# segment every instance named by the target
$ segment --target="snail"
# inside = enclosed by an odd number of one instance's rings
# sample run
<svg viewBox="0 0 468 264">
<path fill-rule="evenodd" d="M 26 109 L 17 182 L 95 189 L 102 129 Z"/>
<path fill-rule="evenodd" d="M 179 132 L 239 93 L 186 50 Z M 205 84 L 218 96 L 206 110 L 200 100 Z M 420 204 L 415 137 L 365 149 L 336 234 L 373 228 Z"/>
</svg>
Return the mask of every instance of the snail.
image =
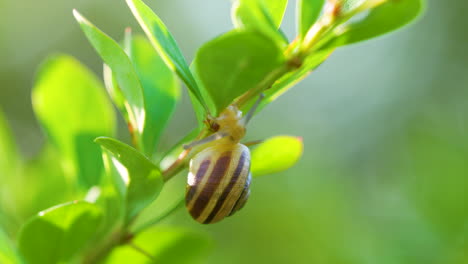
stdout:
<svg viewBox="0 0 468 264">
<path fill-rule="evenodd" d="M 197 147 L 196 153 L 190 161 L 185 200 L 186 207 L 192 218 L 201 223 L 206 224 L 216 223 L 242 209 L 249 197 L 250 193 L 251 174 L 250 169 L 250 151 L 248 147 L 240 143 L 246 132 L 246 125 L 252 117 L 263 96 L 263 93 L 255 104 L 245 116 L 242 116 L 242 112 L 234 105 L 228 106 L 218 117 L 213 120 L 217 130 L 217 132 L 208 137 L 185 146 L 186 149 L 191 149 Z"/>
</svg>

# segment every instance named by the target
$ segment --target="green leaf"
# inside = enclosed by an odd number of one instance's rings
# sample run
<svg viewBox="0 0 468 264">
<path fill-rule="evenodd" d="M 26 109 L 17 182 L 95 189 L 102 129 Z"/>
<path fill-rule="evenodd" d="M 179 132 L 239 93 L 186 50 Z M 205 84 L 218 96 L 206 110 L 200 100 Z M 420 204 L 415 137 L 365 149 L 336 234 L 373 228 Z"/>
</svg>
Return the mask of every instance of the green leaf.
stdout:
<svg viewBox="0 0 468 264">
<path fill-rule="evenodd" d="M 111 69 L 108 65 L 104 64 L 103 67 L 103 76 L 106 89 L 112 100 L 121 113 L 130 128 L 131 126 L 129 116 L 126 107 L 125 102 L 125 98 Z M 132 136 L 134 135 L 131 132 Z"/>
<path fill-rule="evenodd" d="M 89 187 L 99 183 L 102 169 L 102 161 L 99 148 L 93 142 L 95 137 L 105 135 L 112 135 L 115 127 L 115 119 L 113 109 L 107 98 L 100 82 L 91 72 L 72 57 L 65 55 L 57 55 L 47 59 L 40 67 L 32 93 L 33 107 L 36 115 L 52 143 L 61 153 L 71 175 L 77 175 L 80 183 L 85 187 Z"/>
<path fill-rule="evenodd" d="M 293 166 L 298 161 L 302 154 L 303 150 L 303 143 L 301 138 L 290 136 L 276 136 L 266 140 L 252 151 L 251 160 L 251 171 L 253 176 L 259 176 L 283 171 Z"/>
<path fill-rule="evenodd" d="M 121 246 L 112 252 L 105 262 L 111 264 L 128 263 L 130 259 L 132 264 L 164 263 L 190 264 L 192 263 L 204 263 L 203 261 L 212 247 L 212 241 L 205 235 L 181 228 L 167 227 L 157 227 L 142 233 L 135 238 L 131 243 L 151 256 L 148 256 L 143 254 L 130 245 Z"/>
<path fill-rule="evenodd" d="M 231 15 L 232 22 L 236 28 L 255 30 L 260 31 L 267 35 L 274 40 L 280 45 L 285 46 L 288 41 L 282 32 L 278 30 L 281 24 L 287 5 L 288 0 L 236 0 L 233 4 Z"/>
<path fill-rule="evenodd" d="M 10 240 L 4 232 L 0 225 L 0 263 L 5 264 L 14 264 L 21 263 L 16 253 Z"/>
<path fill-rule="evenodd" d="M 233 3 L 232 12 L 232 17 L 233 24 L 237 27 L 247 26 L 247 27 L 251 26 L 256 27 L 256 23 L 261 22 L 271 24 L 277 29 L 279 28 L 282 22 L 284 15 L 288 2 L 287 0 L 237 0 Z"/>
<path fill-rule="evenodd" d="M 268 38 L 258 32 L 248 31 L 232 31 L 204 44 L 198 51 L 194 62 L 198 77 L 201 82 L 213 100 L 218 114 L 221 111 L 232 102 L 232 100 L 258 85 L 267 75 L 284 63 L 284 56 L 280 49 Z"/>
<path fill-rule="evenodd" d="M 149 7 L 140 0 L 126 0 L 127 4 L 140 25 L 148 37 L 151 43 L 169 68 L 173 70 L 184 82 L 190 91 L 203 106 L 207 109 L 206 103 L 199 90 L 199 88 L 192 74 L 184 57 L 175 40 L 162 21 Z"/>
<path fill-rule="evenodd" d="M 304 37 L 309 29 L 310 29 L 320 16 L 322 10 L 326 0 L 298 0 L 297 5 L 298 33 L 300 37 Z"/>
<path fill-rule="evenodd" d="M 289 0 L 261 0 L 265 8 L 273 21 L 276 28 L 279 28 L 281 24 L 287 7 L 288 1 Z"/>
<path fill-rule="evenodd" d="M 125 202 L 125 218 L 127 223 L 133 219 L 138 213 L 153 201 L 157 197 L 161 190 L 163 185 L 163 179 L 160 170 L 149 160 L 139 152 L 133 148 L 115 139 L 100 137 L 95 141 L 102 146 L 104 159 L 106 168 L 109 174 L 113 176 L 114 182 L 119 193 Z"/>
<path fill-rule="evenodd" d="M 146 118 L 145 127 L 143 131 L 143 149 L 145 154 L 150 157 L 154 154 L 157 143 L 163 131 L 175 109 L 176 104 L 180 98 L 180 86 L 176 77 L 153 48 L 148 40 L 138 35 L 131 40 L 129 49 L 131 58 L 143 87 L 143 91 L 146 104 Z"/>
<path fill-rule="evenodd" d="M 340 29 L 339 34 L 331 43 L 326 46 L 327 48 L 351 44 L 373 38 L 395 30 L 407 24 L 415 19 L 421 12 L 423 8 L 423 0 L 388 0 L 387 2 L 369 11 L 369 14 L 362 20 L 345 25 Z"/>
<path fill-rule="evenodd" d="M 57 206 L 41 212 L 25 224 L 21 230 L 18 243 L 20 252 L 27 264 L 60 263 L 64 263 L 70 260 L 82 249 L 89 243 L 99 226 L 102 216 L 99 207 L 89 203 L 80 201 L 76 201 Z"/>
<path fill-rule="evenodd" d="M 143 90 L 134 68 L 129 58 L 119 44 L 96 27 L 75 10 L 73 12 L 75 17 L 89 41 L 101 57 L 105 64 L 109 66 L 114 74 L 115 78 L 125 100 L 124 105 L 130 121 L 131 130 L 136 131 L 135 134 L 140 136 L 145 126 L 145 104 L 143 96 Z M 141 146 L 141 141 L 138 137 L 136 142 L 140 148 Z"/>
</svg>

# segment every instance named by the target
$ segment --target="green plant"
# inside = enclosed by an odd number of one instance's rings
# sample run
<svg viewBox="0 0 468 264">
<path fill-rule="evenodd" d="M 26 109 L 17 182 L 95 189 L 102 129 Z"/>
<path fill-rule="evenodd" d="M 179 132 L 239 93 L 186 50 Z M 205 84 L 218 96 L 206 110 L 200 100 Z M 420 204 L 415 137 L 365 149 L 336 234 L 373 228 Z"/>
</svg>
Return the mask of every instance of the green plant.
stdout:
<svg viewBox="0 0 468 264">
<path fill-rule="evenodd" d="M 7 154 L 5 159 L 0 159 L 0 173 L 19 177 L 6 177 L 2 187 L 2 204 L 0 218 L 0 262 L 51 263 L 66 262 L 97 263 L 120 263 L 131 257 L 133 263 L 159 262 L 164 263 L 191 263 L 204 254 L 211 242 L 204 235 L 183 229 L 154 226 L 182 205 L 184 189 L 171 187 L 169 180 L 179 174 L 185 175 L 191 155 L 182 145 L 210 136 L 213 132 L 213 121 L 228 105 L 235 105 L 244 112 L 250 109 L 261 93 L 265 95 L 259 109 L 269 104 L 320 65 L 338 47 L 369 39 L 399 28 L 416 18 L 422 7 L 422 0 L 299 0 L 297 10 L 298 35 L 294 41 L 289 42 L 280 29 L 287 1 L 249 0 L 234 0 L 232 18 L 235 29 L 207 42 L 199 49 L 191 66 L 185 60 L 175 41 L 161 20 L 140 0 L 126 0 L 129 7 L 146 34 L 146 38 L 127 31 L 121 44 L 108 37 L 75 10 L 75 16 L 86 36 L 104 62 L 104 82 L 110 97 L 128 124 L 133 147 L 109 137 L 114 136 L 115 119 L 113 109 L 108 101 L 101 83 L 91 72 L 73 58 L 66 55 L 52 56 L 40 67 L 33 92 L 33 104 L 35 112 L 49 140 L 38 159 L 27 163 L 18 155 L 5 122 L 0 118 L 0 151 Z M 264 141 L 252 151 L 252 173 L 254 177 L 287 169 L 299 159 L 302 151 L 301 139 L 295 137 L 279 136 Z M 170 119 L 181 94 L 179 80 L 188 88 L 198 121 L 198 126 L 170 149 L 157 149 L 162 132 Z M 77 200 L 42 211 L 23 224 L 18 235 L 18 225 L 35 209 L 60 203 L 67 200 Z M 54 184 L 36 184 L 24 175 L 37 174 L 36 180 Z M 24 196 L 24 188 L 34 197 L 43 197 L 35 202 Z M 18 248 L 11 245 L 9 237 L 18 236 Z M 184 255 L 178 254 L 178 248 L 184 248 Z M 351 18 L 367 14 L 356 20 Z"/>
</svg>

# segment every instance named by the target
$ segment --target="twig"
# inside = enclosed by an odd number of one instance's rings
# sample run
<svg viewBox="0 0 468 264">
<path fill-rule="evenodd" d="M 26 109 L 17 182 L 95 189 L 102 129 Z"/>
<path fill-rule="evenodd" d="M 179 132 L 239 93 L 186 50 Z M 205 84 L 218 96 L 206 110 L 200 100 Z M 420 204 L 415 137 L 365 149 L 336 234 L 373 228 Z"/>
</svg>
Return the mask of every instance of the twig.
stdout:
<svg viewBox="0 0 468 264">
<path fill-rule="evenodd" d="M 128 245 L 140 253 L 144 255 L 148 258 L 153 262 L 157 259 L 148 252 L 143 249 L 132 242 L 129 242 Z"/>
<path fill-rule="evenodd" d="M 141 232 L 158 223 L 162 220 L 164 219 L 178 209 L 184 204 L 183 200 L 181 200 L 174 206 L 171 205 L 168 209 L 162 212 L 158 217 L 151 220 L 146 223 L 143 224 L 139 227 L 133 232 L 135 235 Z"/>
</svg>

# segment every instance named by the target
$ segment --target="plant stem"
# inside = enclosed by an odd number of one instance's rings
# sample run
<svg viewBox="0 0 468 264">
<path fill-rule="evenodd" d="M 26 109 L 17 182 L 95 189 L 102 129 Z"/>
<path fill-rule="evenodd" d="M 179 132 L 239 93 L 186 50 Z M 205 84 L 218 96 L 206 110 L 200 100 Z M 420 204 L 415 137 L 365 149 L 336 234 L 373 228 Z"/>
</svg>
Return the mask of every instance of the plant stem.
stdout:
<svg viewBox="0 0 468 264">
<path fill-rule="evenodd" d="M 163 179 L 165 182 L 169 180 L 176 175 L 182 170 L 186 167 L 187 159 L 191 156 L 189 156 L 191 149 L 184 149 L 179 155 L 177 159 L 166 169 L 162 172 Z M 200 131 L 200 132 L 194 140 L 198 140 L 205 137 L 210 134 L 208 130 L 205 128 Z"/>
<path fill-rule="evenodd" d="M 170 209 L 167 209 L 163 212 L 159 216 L 144 224 L 143 224 L 134 231 L 133 234 L 136 235 L 141 232 L 160 222 L 162 220 L 173 213 L 175 211 L 184 205 L 183 200 L 180 200 L 176 205 L 172 205 L 168 207 Z"/>
<path fill-rule="evenodd" d="M 123 243 L 128 237 L 132 236 L 122 229 L 119 228 L 106 239 L 103 244 L 99 245 L 98 244 L 97 250 L 93 250 L 89 255 L 85 256 L 85 257 L 82 262 L 84 264 L 91 264 L 98 263 L 106 257 L 114 248 L 115 247 Z"/>
<path fill-rule="evenodd" d="M 144 255 L 149 258 L 152 262 L 156 261 L 156 258 L 146 251 L 132 242 L 129 242 L 128 245 L 140 253 Z"/>
<path fill-rule="evenodd" d="M 264 142 L 264 140 L 253 140 L 255 141 L 251 141 L 243 143 L 243 145 L 248 146 L 246 147 L 254 146 L 260 144 Z"/>
<path fill-rule="evenodd" d="M 163 171 L 162 175 L 165 182 L 172 178 L 174 176 L 183 169 L 185 164 L 186 158 L 188 155 L 190 151 L 189 149 L 184 149 L 178 157 L 167 169 Z"/>
<path fill-rule="evenodd" d="M 249 90 L 236 100 L 234 103 L 238 108 L 242 108 L 250 99 L 255 97 L 257 96 L 265 90 L 271 87 L 274 83 L 274 82 L 287 73 L 293 69 L 295 67 L 292 67 L 288 59 L 286 62 L 276 69 L 271 72 L 256 86 L 252 89 Z"/>
</svg>

